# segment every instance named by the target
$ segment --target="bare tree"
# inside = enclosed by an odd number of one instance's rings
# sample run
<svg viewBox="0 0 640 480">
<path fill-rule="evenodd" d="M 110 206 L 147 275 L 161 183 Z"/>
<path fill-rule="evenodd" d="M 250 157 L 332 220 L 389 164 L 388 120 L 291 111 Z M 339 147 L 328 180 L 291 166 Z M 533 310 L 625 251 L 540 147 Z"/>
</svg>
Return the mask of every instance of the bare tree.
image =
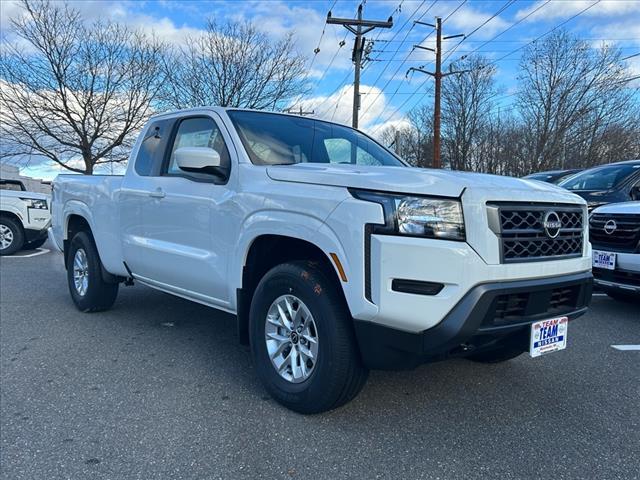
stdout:
<svg viewBox="0 0 640 480">
<path fill-rule="evenodd" d="M 466 59 L 452 64 L 451 69 L 465 72 L 458 75 L 452 75 L 443 82 L 443 120 L 445 139 L 445 156 L 452 169 L 459 170 L 476 170 L 482 167 L 478 163 L 475 150 L 480 132 L 486 129 L 497 92 L 494 79 L 495 67 L 489 66 L 485 58 L 480 56 L 471 56 Z"/>
<path fill-rule="evenodd" d="M 0 105 L 0 133 L 2 137 L 1 157 L 42 156 L 71 171 L 92 174 L 97 165 L 126 160 L 135 135 L 149 117 L 160 79 L 159 60 L 163 45 L 121 25 L 99 22 L 86 26 L 78 11 L 65 4 L 23 0 L 24 15 L 11 19 L 12 33 L 22 42 L 5 46 L 1 56 Z"/>
<path fill-rule="evenodd" d="M 179 108 L 213 105 L 262 109 L 274 109 L 278 106 L 284 106 L 283 102 L 304 93 L 305 58 L 295 52 L 293 36 L 289 35 L 277 42 L 258 31 L 252 23 L 229 22 L 221 25 L 209 20 L 205 33 L 188 39 L 187 46 L 174 50 L 165 63 L 167 79 L 163 93 L 163 100 L 168 107 Z"/>
<path fill-rule="evenodd" d="M 521 59 L 520 92 L 518 99 L 518 106 L 523 123 L 529 127 L 527 131 L 528 158 L 530 170 L 541 170 L 558 167 L 585 166 L 602 162 L 596 147 L 605 131 L 612 125 L 628 124 L 629 114 L 635 110 L 633 96 L 625 91 L 624 80 L 630 75 L 621 60 L 620 50 L 604 46 L 597 49 L 563 31 L 559 31 L 527 48 Z M 572 151 L 579 154 L 571 158 Z"/>
</svg>

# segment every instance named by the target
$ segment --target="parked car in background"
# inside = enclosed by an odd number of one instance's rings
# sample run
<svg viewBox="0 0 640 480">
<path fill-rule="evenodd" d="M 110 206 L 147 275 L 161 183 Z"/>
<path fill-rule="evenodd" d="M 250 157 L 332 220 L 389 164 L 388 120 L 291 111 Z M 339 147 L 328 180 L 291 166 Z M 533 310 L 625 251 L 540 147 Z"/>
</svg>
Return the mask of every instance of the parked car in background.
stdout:
<svg viewBox="0 0 640 480">
<path fill-rule="evenodd" d="M 582 171 L 582 169 L 570 169 L 566 170 L 557 170 L 541 172 L 533 173 L 528 175 L 522 178 L 533 180 L 536 180 L 554 184 L 557 184 L 566 179 L 577 173 Z"/>
<path fill-rule="evenodd" d="M 10 255 L 21 249 L 34 249 L 43 245 L 47 238 L 47 231 L 51 223 L 50 206 L 50 200 L 47 195 L 34 192 L 27 192 L 22 182 L 15 180 L 1 179 L 0 184 L 0 255 Z"/>
<path fill-rule="evenodd" d="M 586 204 L 583 199 L 555 186 L 502 176 L 412 168 L 368 136 L 343 125 L 299 116 L 237 109 L 201 108 L 155 116 L 140 134 L 124 176 L 59 175 L 53 185 L 53 241 L 63 250 L 71 299 L 82 312 L 106 310 L 114 303 L 120 283 L 138 282 L 236 315 L 240 340 L 250 343 L 257 374 L 273 397 L 291 409 L 309 414 L 338 407 L 355 397 L 366 381 L 368 369 L 408 369 L 425 362 L 460 356 L 487 363 L 506 361 L 528 351 L 532 357 L 566 348 L 568 322 L 585 313 L 591 296 L 592 275 Z"/>
<path fill-rule="evenodd" d="M 631 160 L 595 167 L 578 173 L 559 183 L 560 186 L 583 197 L 587 202 L 590 211 L 599 206 L 611 203 L 640 200 L 640 160 Z"/>
<path fill-rule="evenodd" d="M 631 297 L 640 298 L 640 201 L 611 204 L 595 209 L 590 216 L 590 238 L 593 250 L 593 273 L 596 284 L 609 295 L 615 298 L 627 298 Z"/>
</svg>

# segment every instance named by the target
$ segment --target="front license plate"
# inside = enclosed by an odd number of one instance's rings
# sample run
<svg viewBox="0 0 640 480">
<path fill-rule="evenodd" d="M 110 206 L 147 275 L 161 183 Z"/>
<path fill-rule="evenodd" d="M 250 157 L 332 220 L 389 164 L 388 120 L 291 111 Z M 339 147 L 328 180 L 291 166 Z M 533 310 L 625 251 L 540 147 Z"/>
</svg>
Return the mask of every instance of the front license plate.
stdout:
<svg viewBox="0 0 640 480">
<path fill-rule="evenodd" d="M 616 254 L 614 253 L 596 250 L 593 250 L 592 265 L 593 267 L 606 269 L 611 270 L 615 270 L 616 260 Z"/>
<path fill-rule="evenodd" d="M 552 319 L 539 321 L 531 325 L 530 357 L 537 357 L 544 354 L 561 350 L 566 348 L 567 340 L 568 317 L 559 317 Z"/>
</svg>

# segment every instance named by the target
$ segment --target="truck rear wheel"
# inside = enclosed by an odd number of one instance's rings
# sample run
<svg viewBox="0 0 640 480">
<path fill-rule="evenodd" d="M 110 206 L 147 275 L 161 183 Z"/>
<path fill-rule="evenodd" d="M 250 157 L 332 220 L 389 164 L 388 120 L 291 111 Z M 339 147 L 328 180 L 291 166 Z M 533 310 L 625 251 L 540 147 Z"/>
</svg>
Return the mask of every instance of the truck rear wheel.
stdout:
<svg viewBox="0 0 640 480">
<path fill-rule="evenodd" d="M 85 312 L 95 312 L 109 309 L 115 301 L 118 293 L 118 283 L 108 283 L 104 281 L 102 274 L 102 265 L 93 239 L 87 232 L 79 232 L 71 239 L 67 260 L 67 273 L 69 290 L 73 301 L 79 310 Z"/>
<path fill-rule="evenodd" d="M 250 335 L 252 355 L 259 376 L 269 393 L 280 403 L 288 408 L 301 413 L 309 414 L 322 412 L 336 408 L 352 400 L 359 392 L 366 382 L 368 371 L 362 364 L 356 343 L 349 311 L 335 285 L 316 264 L 301 261 L 283 264 L 275 267 L 262 278 L 254 294 L 250 312 Z"/>
<path fill-rule="evenodd" d="M 0 219 L 0 256 L 11 255 L 19 250 L 23 247 L 24 239 L 24 234 L 21 226 L 18 222 L 11 218 L 2 216 Z"/>
</svg>

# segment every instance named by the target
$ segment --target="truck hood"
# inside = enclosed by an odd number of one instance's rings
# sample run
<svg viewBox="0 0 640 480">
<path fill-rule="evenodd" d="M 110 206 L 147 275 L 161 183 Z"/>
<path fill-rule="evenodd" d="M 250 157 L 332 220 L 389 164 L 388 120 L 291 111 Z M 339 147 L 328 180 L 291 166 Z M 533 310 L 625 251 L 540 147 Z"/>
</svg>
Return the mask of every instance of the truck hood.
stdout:
<svg viewBox="0 0 640 480">
<path fill-rule="evenodd" d="M 494 175 L 433 169 L 381 166 L 362 166 L 300 163 L 293 165 L 275 165 L 267 168 L 267 173 L 272 180 L 291 182 L 358 188 L 381 191 L 455 197 L 459 197 L 466 188 L 484 191 L 486 199 L 494 195 L 495 199 L 510 196 L 538 200 L 581 203 L 580 198 L 561 188 L 544 182 Z"/>
<path fill-rule="evenodd" d="M 36 192 L 24 191 L 0 190 L 0 195 L 7 198 L 21 198 L 26 199 L 45 200 L 49 201 L 51 197 L 48 195 Z"/>
</svg>

